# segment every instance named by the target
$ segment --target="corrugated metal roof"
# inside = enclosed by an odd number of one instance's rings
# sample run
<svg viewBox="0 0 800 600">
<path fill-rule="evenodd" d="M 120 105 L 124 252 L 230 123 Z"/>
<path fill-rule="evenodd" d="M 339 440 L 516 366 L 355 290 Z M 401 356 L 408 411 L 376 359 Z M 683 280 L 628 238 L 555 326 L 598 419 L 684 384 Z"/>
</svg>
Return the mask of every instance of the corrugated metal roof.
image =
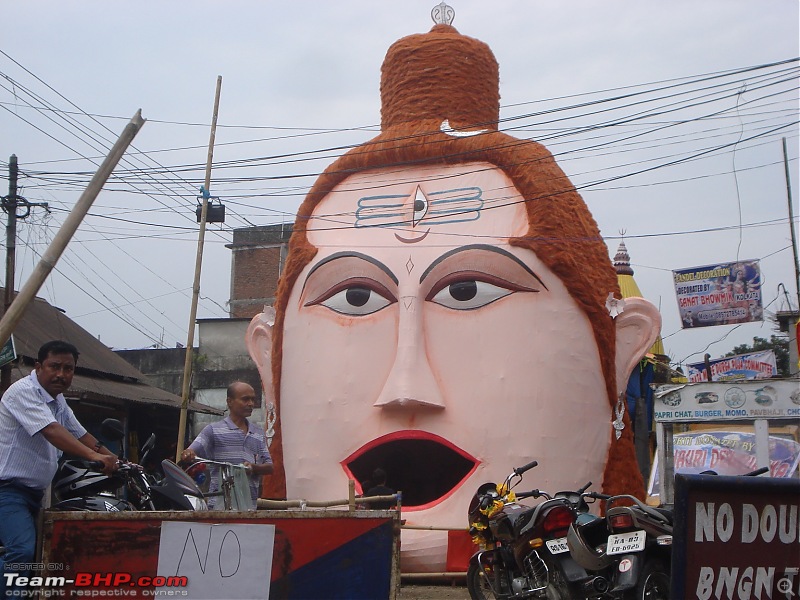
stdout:
<svg viewBox="0 0 800 600">
<path fill-rule="evenodd" d="M 36 358 L 40 346 L 46 342 L 55 339 L 61 339 L 69 342 L 76 346 L 80 353 L 78 367 L 133 380 L 143 380 L 144 376 L 134 367 L 116 354 L 108 347 L 72 320 L 62 311 L 49 304 L 46 300 L 37 297 L 29 305 L 22 319 L 13 332 L 17 355 Z M 0 315 L 5 311 L 0 306 Z"/>
</svg>

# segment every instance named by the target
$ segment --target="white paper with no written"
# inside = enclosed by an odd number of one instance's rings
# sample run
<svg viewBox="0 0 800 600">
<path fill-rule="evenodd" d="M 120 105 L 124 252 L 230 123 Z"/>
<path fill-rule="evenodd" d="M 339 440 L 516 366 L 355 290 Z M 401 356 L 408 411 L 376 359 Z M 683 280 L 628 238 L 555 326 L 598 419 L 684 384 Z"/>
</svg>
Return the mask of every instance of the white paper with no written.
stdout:
<svg viewBox="0 0 800 600">
<path fill-rule="evenodd" d="M 223 598 L 231 600 L 267 600 L 269 595 L 275 532 L 275 526 L 266 524 L 237 524 L 164 521 L 161 528 L 157 575 L 165 577 L 186 576 L 188 585 L 184 588 L 162 587 L 156 589 L 177 593 L 176 597 L 213 600 Z"/>
</svg>

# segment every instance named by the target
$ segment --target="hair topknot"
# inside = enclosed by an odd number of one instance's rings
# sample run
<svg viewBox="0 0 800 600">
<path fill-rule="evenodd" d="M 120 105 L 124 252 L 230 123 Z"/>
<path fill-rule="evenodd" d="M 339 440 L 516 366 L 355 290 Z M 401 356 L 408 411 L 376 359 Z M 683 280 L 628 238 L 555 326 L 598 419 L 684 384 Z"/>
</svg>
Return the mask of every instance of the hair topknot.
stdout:
<svg viewBox="0 0 800 600">
<path fill-rule="evenodd" d="M 383 130 L 409 122 L 447 119 L 456 128 L 479 128 L 496 130 L 499 117 L 499 66 L 489 46 L 479 40 L 462 35 L 451 25 L 437 24 L 426 34 L 415 34 L 400 39 L 389 48 L 382 66 L 381 89 L 381 121 Z"/>
</svg>

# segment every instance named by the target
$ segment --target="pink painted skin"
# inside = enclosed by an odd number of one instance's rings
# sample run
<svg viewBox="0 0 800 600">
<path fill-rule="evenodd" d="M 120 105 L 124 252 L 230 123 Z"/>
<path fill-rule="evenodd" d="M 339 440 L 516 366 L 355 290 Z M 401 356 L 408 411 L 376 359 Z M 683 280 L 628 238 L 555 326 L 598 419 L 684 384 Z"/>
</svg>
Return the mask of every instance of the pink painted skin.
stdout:
<svg viewBox="0 0 800 600">
<path fill-rule="evenodd" d="M 512 468 L 536 459 L 540 465 L 527 476 L 530 487 L 553 491 L 576 488 L 590 480 L 600 487 L 611 435 L 611 413 L 591 324 L 560 281 L 530 250 L 509 246 L 508 237 L 526 235 L 527 219 L 520 194 L 502 171 L 484 162 L 453 166 L 377 170 L 350 176 L 320 202 L 308 224 L 308 240 L 319 250 L 297 279 L 285 312 L 280 414 L 288 497 L 317 500 L 343 497 L 349 477 L 363 478 L 376 465 L 388 470 L 388 485 L 403 488 L 403 512 L 408 524 L 465 529 L 469 500 L 481 482 L 502 480 Z M 446 532 L 403 530 L 403 571 L 445 569 Z M 271 389 L 269 351 L 270 327 L 257 315 L 248 331 L 248 345 L 267 389 Z M 618 343 L 617 370 L 631 369 L 657 334 L 652 312 L 639 329 L 652 328 L 633 343 Z M 449 466 L 444 470 L 431 468 L 439 462 Z M 445 488 L 441 479 L 453 470 Z"/>
</svg>

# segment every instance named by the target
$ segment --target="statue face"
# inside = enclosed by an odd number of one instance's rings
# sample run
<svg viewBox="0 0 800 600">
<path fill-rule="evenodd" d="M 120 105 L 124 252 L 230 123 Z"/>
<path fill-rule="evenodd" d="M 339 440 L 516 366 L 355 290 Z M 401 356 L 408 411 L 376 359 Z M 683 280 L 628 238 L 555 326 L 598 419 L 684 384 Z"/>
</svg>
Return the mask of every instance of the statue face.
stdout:
<svg viewBox="0 0 800 600">
<path fill-rule="evenodd" d="M 465 528 L 468 502 L 481 482 L 500 481 L 514 468 L 535 459 L 541 464 L 527 475 L 525 489 L 540 488 L 550 492 L 576 488 L 591 479 L 599 489 L 610 437 L 610 411 L 597 349 L 590 324 L 559 279 L 529 249 L 510 247 L 508 237 L 526 235 L 527 218 L 520 194 L 501 170 L 483 162 L 444 167 L 377 170 L 350 176 L 318 204 L 308 225 L 308 239 L 319 251 L 296 280 L 286 309 L 283 341 L 280 412 L 288 498 L 334 499 L 346 495 L 348 477 L 361 482 L 378 466 L 387 472 L 387 486 L 403 492 L 403 513 L 409 523 Z M 437 538 L 444 561 L 442 535 L 404 531 L 403 550 L 411 549 L 405 533 Z"/>
</svg>

